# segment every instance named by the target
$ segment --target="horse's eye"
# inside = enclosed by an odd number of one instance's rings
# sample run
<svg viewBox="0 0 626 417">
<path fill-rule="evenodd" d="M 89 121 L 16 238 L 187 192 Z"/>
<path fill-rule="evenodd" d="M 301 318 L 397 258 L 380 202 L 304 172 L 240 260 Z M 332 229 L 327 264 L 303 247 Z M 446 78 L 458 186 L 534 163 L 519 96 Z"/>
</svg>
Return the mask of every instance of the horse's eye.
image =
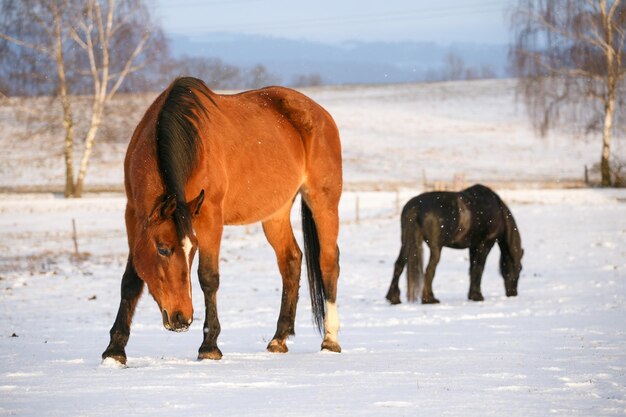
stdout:
<svg viewBox="0 0 626 417">
<path fill-rule="evenodd" d="M 166 257 L 167 257 L 171 256 L 172 252 L 172 250 L 162 244 L 158 244 L 157 247 L 157 248 L 159 255 Z"/>
</svg>

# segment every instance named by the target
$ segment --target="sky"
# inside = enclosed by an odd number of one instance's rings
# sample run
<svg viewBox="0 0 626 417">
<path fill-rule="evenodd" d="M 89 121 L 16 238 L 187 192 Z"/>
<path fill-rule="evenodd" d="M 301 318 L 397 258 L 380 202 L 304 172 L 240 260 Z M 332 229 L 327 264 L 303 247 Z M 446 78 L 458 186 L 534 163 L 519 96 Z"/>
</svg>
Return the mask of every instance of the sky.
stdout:
<svg viewBox="0 0 626 417">
<path fill-rule="evenodd" d="M 410 0 L 319 0 L 313 1 L 271 0 L 156 0 L 157 16 L 167 34 L 198 35 L 209 32 L 257 34 L 294 39 L 303 39 L 328 43 L 338 43 L 348 41 L 400 41 L 435 42 L 445 44 L 460 42 L 503 44 L 509 42 L 508 13 L 516 0 L 452 0 L 442 1 Z"/>
</svg>

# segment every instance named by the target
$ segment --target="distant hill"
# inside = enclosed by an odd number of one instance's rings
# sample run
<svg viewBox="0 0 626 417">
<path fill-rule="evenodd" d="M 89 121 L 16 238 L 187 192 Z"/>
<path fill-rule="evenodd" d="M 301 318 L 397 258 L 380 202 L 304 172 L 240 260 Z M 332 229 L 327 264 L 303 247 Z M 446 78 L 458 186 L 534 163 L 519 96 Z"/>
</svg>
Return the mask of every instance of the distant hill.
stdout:
<svg viewBox="0 0 626 417">
<path fill-rule="evenodd" d="M 467 70 L 476 75 L 486 74 L 490 77 L 506 77 L 507 45 L 461 44 L 441 45 L 429 42 L 363 42 L 357 41 L 334 44 L 251 35 L 208 33 L 203 35 L 189 36 L 177 35 L 170 37 L 172 51 L 175 56 L 185 55 L 218 58 L 229 64 L 244 67 L 251 67 L 257 64 L 263 64 L 273 73 L 279 76 L 282 82 L 288 83 L 298 75 L 318 73 L 326 84 L 391 83 L 463 78 Z M 457 59 L 456 64 L 461 63 L 466 71 L 447 73 L 451 68 L 445 62 L 451 52 Z"/>
</svg>

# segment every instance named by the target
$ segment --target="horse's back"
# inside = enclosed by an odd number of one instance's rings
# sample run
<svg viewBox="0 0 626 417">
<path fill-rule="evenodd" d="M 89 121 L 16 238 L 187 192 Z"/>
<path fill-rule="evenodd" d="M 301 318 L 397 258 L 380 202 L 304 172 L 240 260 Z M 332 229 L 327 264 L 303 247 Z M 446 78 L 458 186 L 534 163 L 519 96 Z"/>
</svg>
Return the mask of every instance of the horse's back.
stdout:
<svg viewBox="0 0 626 417">
<path fill-rule="evenodd" d="M 504 230 L 504 219 L 506 206 L 498 195 L 491 189 L 481 184 L 477 184 L 464 190 L 460 193 L 472 212 L 472 226 L 475 239 L 485 239 L 489 240 L 494 239 L 501 235 Z"/>
<path fill-rule="evenodd" d="M 223 199 L 225 222 L 233 224 L 253 222 L 262 220 L 292 201 L 294 197 L 304 184 L 317 178 L 331 180 L 340 194 L 341 184 L 341 150 L 337 128 L 332 118 L 319 104 L 302 94 L 290 89 L 281 87 L 269 87 L 231 95 L 218 95 L 214 97 L 216 105 L 209 117 L 210 123 L 203 141 L 210 142 L 207 147 L 207 164 L 207 169 L 214 165 L 223 170 L 222 175 L 227 184 Z M 220 131 L 214 133 L 209 130 L 217 125 Z"/>
<path fill-rule="evenodd" d="M 426 241 L 430 244 L 439 244 L 446 246 L 454 243 L 454 236 L 459 226 L 459 208 L 456 193 L 448 192 L 433 191 L 420 194 L 408 201 L 403 210 L 403 221 L 407 226 L 412 223 L 419 227 L 421 233 Z"/>
</svg>

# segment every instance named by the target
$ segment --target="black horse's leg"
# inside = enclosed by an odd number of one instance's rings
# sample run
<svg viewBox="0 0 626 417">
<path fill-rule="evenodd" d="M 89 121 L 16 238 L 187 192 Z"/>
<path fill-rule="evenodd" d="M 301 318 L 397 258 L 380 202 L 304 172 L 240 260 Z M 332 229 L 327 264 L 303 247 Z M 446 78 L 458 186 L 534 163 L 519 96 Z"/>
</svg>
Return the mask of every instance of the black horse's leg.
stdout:
<svg viewBox="0 0 626 417">
<path fill-rule="evenodd" d="M 392 279 L 386 298 L 391 304 L 401 304 L 399 282 L 400 277 L 405 266 L 407 262 L 406 246 L 403 242 L 399 255 L 395 263 L 393 275 Z"/>
<path fill-rule="evenodd" d="M 126 361 L 125 347 L 128 341 L 130 332 L 130 326 L 137 302 L 141 295 L 144 283 L 139 277 L 136 272 L 130 256 L 121 283 L 121 299 L 116 319 L 110 331 L 110 343 L 102 355 L 103 360 L 107 358 L 111 358 L 125 365 Z"/>
<path fill-rule="evenodd" d="M 468 299 L 475 301 L 483 301 L 484 298 L 481 292 L 481 280 L 487 257 L 495 242 L 493 241 L 486 241 L 488 242 L 483 242 L 477 246 L 470 247 L 470 287 L 468 297 Z"/>
<path fill-rule="evenodd" d="M 430 253 L 429 262 L 425 274 L 425 278 L 424 287 L 422 293 L 422 304 L 430 304 L 439 303 L 439 300 L 435 298 L 433 292 L 432 288 L 432 284 L 434 277 L 437 265 L 440 259 L 441 249 L 438 245 L 431 241 L 429 244 Z"/>
<path fill-rule="evenodd" d="M 217 344 L 217 339 L 221 330 L 217 312 L 217 292 L 219 288 L 219 274 L 217 261 L 217 257 L 204 254 L 200 254 L 198 274 L 200 285 L 204 295 L 205 307 L 205 319 L 203 327 L 203 341 L 199 349 L 198 359 L 207 359 L 218 360 L 222 358 L 222 353 Z"/>
<path fill-rule="evenodd" d="M 268 351 L 276 353 L 286 353 L 288 349 L 286 343 L 289 336 L 295 334 L 295 320 L 301 272 L 302 253 L 298 246 L 291 227 L 290 218 L 290 209 L 262 223 L 266 237 L 276 254 L 283 285 L 280 311 L 275 334 L 267 347 Z"/>
</svg>

